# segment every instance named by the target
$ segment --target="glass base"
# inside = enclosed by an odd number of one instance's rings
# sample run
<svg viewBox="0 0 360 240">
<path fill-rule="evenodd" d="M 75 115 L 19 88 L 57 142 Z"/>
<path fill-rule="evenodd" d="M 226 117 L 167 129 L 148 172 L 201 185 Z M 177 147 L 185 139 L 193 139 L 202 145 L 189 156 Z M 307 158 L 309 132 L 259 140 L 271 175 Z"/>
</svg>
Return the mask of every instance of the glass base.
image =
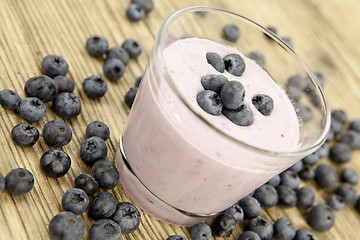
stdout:
<svg viewBox="0 0 360 240">
<path fill-rule="evenodd" d="M 161 221 L 171 224 L 179 225 L 184 226 L 192 226 L 200 222 L 205 222 L 209 220 L 217 215 L 217 213 L 209 214 L 198 214 L 186 212 L 168 204 L 160 199 L 149 190 L 134 173 L 126 157 L 123 147 L 122 137 L 121 136 L 119 146 L 116 153 L 115 163 L 117 168 L 120 175 L 120 181 L 123 187 L 132 200 L 135 201 L 138 206 L 148 214 L 152 216 Z"/>
</svg>

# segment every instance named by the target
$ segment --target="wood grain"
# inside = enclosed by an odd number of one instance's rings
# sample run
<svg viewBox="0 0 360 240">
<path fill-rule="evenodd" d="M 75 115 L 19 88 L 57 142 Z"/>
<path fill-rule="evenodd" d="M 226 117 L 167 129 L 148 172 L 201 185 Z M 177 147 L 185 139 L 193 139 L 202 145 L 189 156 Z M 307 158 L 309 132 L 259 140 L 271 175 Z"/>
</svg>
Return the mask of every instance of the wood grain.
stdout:
<svg viewBox="0 0 360 240">
<path fill-rule="evenodd" d="M 22 148 L 15 145 L 10 138 L 10 130 L 17 124 L 24 121 L 15 112 L 0 108 L 0 173 L 5 176 L 12 168 L 21 167 L 29 169 L 35 176 L 35 186 L 31 192 L 23 196 L 12 196 L 4 189 L 0 194 L 0 239 L 49 239 L 47 227 L 51 218 L 61 211 L 61 199 L 64 192 L 74 186 L 74 180 L 77 175 L 91 170 L 79 158 L 79 148 L 85 137 L 86 124 L 94 120 L 104 121 L 110 128 L 111 136 L 108 142 L 109 151 L 108 159 L 113 161 L 119 141 L 119 137 L 125 125 L 129 110 L 123 100 L 125 93 L 134 83 L 136 77 L 142 74 L 153 45 L 156 33 L 165 17 L 177 9 L 192 5 L 209 5 L 224 8 L 248 17 L 265 26 L 271 25 L 277 27 L 280 36 L 290 36 L 295 44 L 295 49 L 312 68 L 324 74 L 327 79 L 325 91 L 332 109 L 344 108 L 350 119 L 360 118 L 360 85 L 359 81 L 360 71 L 359 65 L 360 53 L 360 24 L 357 18 L 360 7 L 358 0 L 346 0 L 342 1 L 298 0 L 288 1 L 284 0 L 252 1 L 241 0 L 213 1 L 198 0 L 180 1 L 155 0 L 155 9 L 147 15 L 144 21 L 130 23 L 126 18 L 125 10 L 129 4 L 129 0 L 76 0 L 51 1 L 47 0 L 1 0 L 0 5 L 0 89 L 10 88 L 18 92 L 21 97 L 26 97 L 23 88 L 27 79 L 40 74 L 40 64 L 43 57 L 49 54 L 61 54 L 68 62 L 71 68 L 68 76 L 75 80 L 76 88 L 74 92 L 82 101 L 83 109 L 79 117 L 65 121 L 71 126 L 73 133 L 73 140 L 62 149 L 69 154 L 72 160 L 72 167 L 67 175 L 58 179 L 47 178 L 40 169 L 39 160 L 42 154 L 49 149 L 42 138 L 31 148 Z M 110 46 L 120 46 L 126 38 L 135 38 L 143 45 L 143 51 L 139 58 L 130 62 L 122 79 L 117 82 L 108 82 L 108 91 L 105 97 L 98 100 L 92 100 L 86 97 L 81 86 L 83 79 L 94 74 L 102 74 L 103 59 L 92 58 L 87 53 L 84 46 L 86 39 L 92 34 L 100 34 L 107 38 Z M 358 239 L 360 234 L 360 214 L 354 211 L 354 206 L 347 206 L 344 210 L 336 212 L 336 223 L 332 229 L 324 233 L 315 233 L 317 239 Z M 173 234 L 181 234 L 190 239 L 189 229 L 162 223 L 142 212 L 142 219 L 140 227 L 136 232 L 123 235 L 123 239 L 164 239 Z M 262 211 L 261 215 L 273 221 L 280 217 L 285 217 L 291 220 L 296 228 L 309 227 L 305 220 L 306 212 L 293 208 L 287 209 L 275 207 Z M 345 166 L 353 167 L 360 175 L 360 154 L 355 150 L 351 162 L 340 166 L 335 166 L 338 171 Z M 316 190 L 316 203 L 324 203 L 327 195 L 331 192 L 320 189 L 313 183 L 305 183 Z M 111 191 L 118 201 L 131 201 L 120 185 Z M 60 118 L 49 109 L 45 118 L 34 125 L 40 130 L 48 120 Z M 80 216 L 86 225 L 84 239 L 88 239 L 88 231 L 94 221 L 85 214 Z M 229 239 L 236 240 L 245 226 L 245 222 L 237 227 L 234 233 Z"/>
</svg>

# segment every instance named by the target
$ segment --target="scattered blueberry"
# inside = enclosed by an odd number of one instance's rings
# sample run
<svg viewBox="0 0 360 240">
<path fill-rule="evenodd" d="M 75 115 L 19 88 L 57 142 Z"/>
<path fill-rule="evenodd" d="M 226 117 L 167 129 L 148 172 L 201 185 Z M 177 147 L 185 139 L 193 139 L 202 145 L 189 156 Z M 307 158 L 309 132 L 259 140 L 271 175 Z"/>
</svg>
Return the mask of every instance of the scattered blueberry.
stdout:
<svg viewBox="0 0 360 240">
<path fill-rule="evenodd" d="M 265 57 L 263 54 L 257 51 L 252 51 L 253 52 L 249 52 L 247 55 L 250 59 L 254 60 L 259 66 L 264 67 L 266 62 Z"/>
<path fill-rule="evenodd" d="M 360 133 L 354 130 L 348 130 L 344 132 L 339 140 L 341 142 L 345 143 L 350 146 L 351 149 L 353 150 L 360 149 Z"/>
<path fill-rule="evenodd" d="M 41 156 L 40 161 L 40 166 L 42 170 L 46 176 L 54 178 L 58 178 L 64 176 L 69 170 L 71 166 L 71 159 L 67 153 L 60 149 L 52 149 L 47 151 Z"/>
<path fill-rule="evenodd" d="M 42 133 L 44 139 L 47 145 L 57 147 L 65 146 L 66 145 L 71 141 L 72 137 L 72 132 L 70 128 L 64 121 L 55 119 L 48 122 L 44 125 Z"/>
<path fill-rule="evenodd" d="M 133 232 L 139 227 L 141 218 L 140 212 L 138 210 L 134 205 L 128 202 L 122 202 L 118 204 L 117 203 L 115 212 L 112 214 L 111 218 L 114 222 L 118 223 L 123 233 L 129 233 Z"/>
<path fill-rule="evenodd" d="M 254 218 L 260 215 L 261 209 L 261 205 L 259 201 L 255 198 L 250 196 L 247 196 L 245 197 L 239 201 L 239 205 L 243 210 L 245 219 L 246 218 Z"/>
<path fill-rule="evenodd" d="M 358 175 L 355 170 L 349 167 L 344 167 L 346 168 L 343 168 L 340 174 L 341 181 L 346 182 L 353 185 L 357 184 L 359 179 Z"/>
<path fill-rule="evenodd" d="M 322 100 L 320 96 L 319 97 L 318 93 L 315 92 L 311 92 L 309 96 L 310 98 L 310 102 L 316 107 L 320 109 L 321 109 L 323 104 L 322 105 Z"/>
<path fill-rule="evenodd" d="M 223 104 L 222 104 L 220 96 L 215 92 L 210 90 L 204 90 L 200 92 L 197 95 L 196 99 L 199 106 L 206 112 L 212 115 L 216 115 L 214 116 L 220 115 L 222 110 Z"/>
<path fill-rule="evenodd" d="M 5 179 L 2 175 L 1 173 L 0 175 L 0 193 L 5 187 Z"/>
<path fill-rule="evenodd" d="M 358 194 L 356 190 L 352 184 L 346 183 L 341 183 L 335 190 L 335 194 L 341 196 L 346 204 L 353 204 L 357 201 L 358 197 Z"/>
<path fill-rule="evenodd" d="M 191 236 L 192 240 L 210 240 L 212 233 L 211 229 L 209 225 L 203 222 L 196 224 L 191 228 Z"/>
<path fill-rule="evenodd" d="M 276 35 L 277 33 L 277 29 L 276 28 L 272 26 L 270 26 L 266 27 L 267 30 Z M 265 35 L 265 36 L 270 39 L 272 39 L 268 34 L 267 32 Z"/>
<path fill-rule="evenodd" d="M 20 123 L 15 126 L 11 131 L 11 137 L 14 142 L 18 145 L 22 147 L 28 147 L 32 146 L 36 143 L 40 136 L 39 132 L 36 127 L 32 126 L 31 124 L 25 123 Z"/>
<path fill-rule="evenodd" d="M 125 66 L 122 61 L 116 58 L 107 59 L 103 66 L 103 72 L 106 78 L 110 80 L 111 81 L 115 81 L 120 79 L 123 75 L 125 71 Z"/>
<path fill-rule="evenodd" d="M 179 235 L 173 235 L 169 236 L 166 240 L 185 240 L 187 239 L 183 236 Z"/>
<path fill-rule="evenodd" d="M 315 164 L 320 160 L 320 156 L 318 151 L 316 151 L 312 153 L 302 159 L 304 165 L 309 165 L 311 166 Z"/>
<path fill-rule="evenodd" d="M 42 101 L 43 102 L 47 102 L 51 101 L 55 98 L 58 93 L 58 86 L 56 82 L 51 78 L 45 75 L 40 75 L 42 76 L 36 76 L 31 78 L 26 81 L 25 86 L 25 92 L 28 97 L 36 97 Z"/>
<path fill-rule="evenodd" d="M 60 75 L 57 76 L 53 78 L 55 79 L 53 79 L 57 85 L 58 89 L 58 93 L 63 92 L 73 92 L 75 88 L 75 85 L 74 80 L 68 77 Z"/>
<path fill-rule="evenodd" d="M 41 100 L 36 97 L 26 97 L 20 102 L 18 112 L 19 110 L 19 115 L 24 119 L 30 122 L 36 122 L 40 120 L 45 116 L 46 112 L 46 107 L 44 103 Z"/>
<path fill-rule="evenodd" d="M 107 52 L 107 59 L 110 59 L 115 58 L 120 60 L 126 66 L 128 63 L 130 59 L 130 57 L 127 51 L 124 49 L 120 47 L 112 47 L 114 48 L 110 48 Z"/>
<path fill-rule="evenodd" d="M 142 77 L 144 76 L 141 75 L 137 77 L 135 81 L 134 87 L 137 87 L 135 88 L 139 87 L 142 80 Z"/>
<path fill-rule="evenodd" d="M 244 60 L 240 55 L 236 54 L 228 54 L 230 55 L 226 55 L 223 59 L 225 66 L 225 70 L 229 72 L 231 74 L 237 76 L 241 76 L 245 70 L 245 64 Z"/>
<path fill-rule="evenodd" d="M 293 87 L 301 90 L 305 90 L 308 84 L 308 80 L 307 78 L 300 75 L 293 75 L 295 76 L 291 76 L 287 81 L 287 88 Z"/>
<path fill-rule="evenodd" d="M 298 102 L 301 98 L 301 92 L 298 88 L 294 87 L 287 87 L 286 92 L 290 99 L 296 102 Z"/>
<path fill-rule="evenodd" d="M 329 188 L 334 187 L 338 180 L 337 175 L 335 171 L 331 165 L 325 163 L 321 163 L 323 164 L 318 165 L 315 171 L 315 179 L 318 185 L 323 188 Z"/>
<path fill-rule="evenodd" d="M 86 42 L 86 48 L 88 52 L 91 56 L 98 57 L 99 57 L 106 53 L 106 52 L 108 48 L 108 43 L 107 39 L 102 36 L 98 35 L 93 35 L 89 37 Z"/>
<path fill-rule="evenodd" d="M 329 156 L 330 150 L 330 149 L 327 143 L 326 142 L 316 151 L 319 156 L 319 158 L 325 158 Z"/>
<path fill-rule="evenodd" d="M 274 104 L 273 100 L 270 96 L 263 94 L 257 94 L 259 95 L 255 95 L 252 99 L 252 102 L 254 106 L 262 115 L 266 116 L 270 115 L 273 110 L 274 106 Z"/>
<path fill-rule="evenodd" d="M 99 184 L 99 187 L 106 189 L 111 189 L 115 187 L 118 183 L 119 179 L 119 174 L 116 168 L 113 163 L 107 160 L 99 160 L 95 162 L 95 163 L 92 167 L 92 176 L 96 179 Z"/>
<path fill-rule="evenodd" d="M 7 109 L 15 109 L 19 106 L 21 99 L 19 95 L 14 91 L 9 89 L 5 89 L 0 91 L 0 103 L 2 106 L 3 107 Z"/>
<path fill-rule="evenodd" d="M 23 195 L 27 193 L 33 188 L 34 184 L 34 179 L 33 175 L 29 170 L 22 168 L 15 168 L 8 173 L 5 178 L 5 185 L 6 189 L 10 194 L 15 195 Z"/>
<path fill-rule="evenodd" d="M 269 208 L 276 205 L 278 202 L 278 194 L 274 186 L 273 186 L 269 184 L 264 184 L 256 190 L 253 196 L 253 197 L 257 199 L 261 205 L 262 206 L 265 208 Z"/>
<path fill-rule="evenodd" d="M 296 231 L 296 234 L 293 240 L 315 240 L 314 234 L 308 229 L 306 228 L 301 228 Z"/>
<path fill-rule="evenodd" d="M 224 26 L 222 31 L 224 39 L 230 42 L 235 42 L 239 39 L 240 35 L 240 31 L 238 27 L 233 24 L 228 24 Z"/>
<path fill-rule="evenodd" d="M 334 110 L 331 112 L 331 116 L 332 120 L 334 120 L 343 124 L 344 124 L 348 121 L 348 117 L 346 113 L 342 110 L 340 109 L 336 109 L 338 110 Z"/>
<path fill-rule="evenodd" d="M 341 163 L 345 163 L 351 160 L 352 152 L 351 146 L 346 143 L 342 142 L 337 142 L 331 146 L 329 154 L 330 158 L 333 162 L 341 164 Z"/>
<path fill-rule="evenodd" d="M 53 109 L 59 116 L 63 118 L 68 119 L 75 117 L 79 115 L 81 111 L 81 103 L 79 98 L 75 95 L 71 93 L 67 92 L 62 92 L 57 95 L 53 101 L 52 105 Z"/>
<path fill-rule="evenodd" d="M 303 161 L 297 161 L 296 163 L 291 166 L 288 170 L 290 170 L 297 174 L 303 169 L 303 165 L 304 165 Z"/>
<path fill-rule="evenodd" d="M 304 165 L 302 170 L 298 174 L 301 179 L 306 181 L 307 180 L 311 180 L 315 178 L 315 169 L 310 165 Z"/>
<path fill-rule="evenodd" d="M 253 231 L 245 231 L 241 233 L 238 239 L 239 240 L 261 240 L 261 239 L 257 233 Z"/>
<path fill-rule="evenodd" d="M 332 118 L 331 120 L 330 129 L 331 130 L 333 131 L 335 135 L 339 134 L 343 129 L 344 127 L 344 123 L 343 123 Z M 329 134 L 330 136 L 330 133 Z"/>
<path fill-rule="evenodd" d="M 145 12 L 146 13 L 150 12 L 154 7 L 154 5 L 153 0 L 132 0 L 131 3 L 135 3 L 138 4 L 144 8 Z"/>
<path fill-rule="evenodd" d="M 300 188 L 299 188 L 296 193 L 297 199 L 297 207 L 301 209 L 307 209 L 311 207 L 314 203 L 315 199 L 315 194 L 312 188 L 305 186 Z"/>
<path fill-rule="evenodd" d="M 100 121 L 93 121 L 89 123 L 86 128 L 86 137 L 89 138 L 93 136 L 96 136 L 101 138 L 105 141 L 109 139 L 110 133 L 109 127 L 104 123 Z"/>
<path fill-rule="evenodd" d="M 138 89 L 138 87 L 134 87 L 130 88 L 127 92 L 124 97 L 124 100 L 128 107 L 131 108 L 135 99 Z"/>
<path fill-rule="evenodd" d="M 131 21 L 135 22 L 144 19 L 145 15 L 145 9 L 140 5 L 136 3 L 131 3 L 127 9 L 126 12 L 127 18 Z"/>
<path fill-rule="evenodd" d="M 296 173 L 291 170 L 287 170 L 280 174 L 281 179 L 281 183 L 282 185 L 286 185 L 295 190 L 297 189 L 301 181 L 297 173 Z"/>
<path fill-rule="evenodd" d="M 93 224 L 89 230 L 89 234 L 90 240 L 120 240 L 121 238 L 121 230 L 119 225 L 113 221 L 109 219 L 101 219 Z"/>
<path fill-rule="evenodd" d="M 299 115 L 300 119 L 305 123 L 310 122 L 313 118 L 314 117 L 312 112 L 310 108 L 306 105 L 300 102 L 299 102 L 296 104 L 297 108 L 296 110 Z"/>
<path fill-rule="evenodd" d="M 243 104 L 239 108 L 235 110 L 231 110 L 224 108 L 223 109 L 222 113 L 231 121 L 237 125 L 242 126 L 249 126 L 253 123 L 254 119 L 253 113 L 251 109 L 247 105 Z"/>
<path fill-rule="evenodd" d="M 207 75 L 201 78 L 201 83 L 205 90 L 210 90 L 215 92 L 218 94 L 220 94 L 222 88 L 227 81 L 228 83 L 228 79 L 225 76 L 221 75 Z"/>
<path fill-rule="evenodd" d="M 123 42 L 122 47 L 123 48 L 127 51 L 131 59 L 132 58 L 136 58 L 140 55 L 142 51 L 142 47 L 139 42 L 133 39 L 128 39 Z"/>
<path fill-rule="evenodd" d="M 248 227 L 248 230 L 255 232 L 258 234 L 261 240 L 269 240 L 272 236 L 274 232 L 274 230 L 273 226 L 269 220 L 259 217 L 258 217 L 250 220 L 247 227 Z"/>
<path fill-rule="evenodd" d="M 296 192 L 290 187 L 289 186 L 280 184 L 276 189 L 278 193 L 279 199 L 279 205 L 286 207 L 292 207 L 296 206 L 297 202 L 297 199 Z"/>
<path fill-rule="evenodd" d="M 83 141 L 80 148 L 80 156 L 83 161 L 88 165 L 92 165 L 97 161 L 101 159 L 105 159 L 108 153 L 108 149 L 106 144 L 104 140 L 101 138 L 97 136 L 92 136 Z"/>
<path fill-rule="evenodd" d="M 104 79 L 101 77 L 97 75 L 93 75 L 89 77 L 88 77 L 83 81 L 82 86 L 85 93 L 89 98 L 99 98 L 103 96 L 104 96 L 107 91 L 107 85 Z"/>
<path fill-rule="evenodd" d="M 81 219 L 77 216 L 74 213 L 65 211 L 58 214 L 54 216 L 51 220 L 49 224 L 49 233 L 52 240 L 81 240 L 85 232 L 85 226 Z"/>
<path fill-rule="evenodd" d="M 315 206 L 310 210 L 310 212 L 308 218 L 308 222 L 311 227 L 315 230 L 321 232 L 329 230 L 334 224 L 335 222 L 335 216 L 333 211 L 331 207 L 325 204 L 320 204 Z"/>
<path fill-rule="evenodd" d="M 316 79 L 321 87 L 324 87 L 325 86 L 326 80 L 325 76 L 321 73 L 317 71 L 315 71 L 313 72 L 316 78 Z"/>
<path fill-rule="evenodd" d="M 65 59 L 61 56 L 57 55 L 49 55 L 45 57 L 44 57 L 41 64 L 41 72 L 45 75 L 50 76 L 48 77 L 53 78 L 59 75 L 63 75 L 64 76 L 68 73 L 69 69 L 69 66 Z"/>
<path fill-rule="evenodd" d="M 99 188 L 98 182 L 90 175 L 86 173 L 83 173 L 76 177 L 75 182 L 75 187 L 84 190 L 88 196 L 92 196 L 96 193 Z"/>
<path fill-rule="evenodd" d="M 276 175 L 270 179 L 270 180 L 266 183 L 271 185 L 275 187 L 276 187 L 280 184 L 281 180 L 280 175 Z"/>
<path fill-rule="evenodd" d="M 221 213 L 221 214 L 215 217 L 211 223 L 211 229 L 214 235 L 220 237 L 229 237 L 232 233 L 234 230 L 236 226 L 236 221 L 233 215 L 228 213 Z"/>
<path fill-rule="evenodd" d="M 273 226 L 274 230 L 274 235 L 275 235 L 277 239 L 284 240 L 292 240 L 295 236 L 296 235 L 296 231 L 292 223 L 287 219 L 284 218 L 280 218 L 276 220 Z"/>
<path fill-rule="evenodd" d="M 206 55 L 207 62 L 212 66 L 219 72 L 223 73 L 225 69 L 225 64 L 223 60 L 220 55 L 215 52 L 207 52 Z"/>
<path fill-rule="evenodd" d="M 292 39 L 288 37 L 282 37 L 282 39 L 289 47 L 294 48 L 294 44 Z"/>
<path fill-rule="evenodd" d="M 116 208 L 116 201 L 114 197 L 111 193 L 107 192 L 101 192 L 94 198 L 90 206 L 90 212 L 91 216 L 95 219 L 108 218 L 115 212 Z"/>
<path fill-rule="evenodd" d="M 354 120 L 350 122 L 349 127 L 349 129 L 356 131 L 360 133 L 360 119 L 354 119 Z"/>
<path fill-rule="evenodd" d="M 240 223 L 242 221 L 244 217 L 244 213 L 242 208 L 237 204 L 233 204 L 233 205 L 224 211 L 225 212 L 233 215 L 236 221 L 236 223 Z"/>
<path fill-rule="evenodd" d="M 62 206 L 65 211 L 69 211 L 72 212 L 77 215 L 81 214 L 86 211 L 89 205 L 89 200 L 88 196 L 84 190 L 77 188 L 71 188 L 64 193 L 62 200 Z"/>
<path fill-rule="evenodd" d="M 335 194 L 331 194 L 327 199 L 326 203 L 334 210 L 343 210 L 341 209 L 345 208 L 346 204 L 342 196 Z"/>
</svg>

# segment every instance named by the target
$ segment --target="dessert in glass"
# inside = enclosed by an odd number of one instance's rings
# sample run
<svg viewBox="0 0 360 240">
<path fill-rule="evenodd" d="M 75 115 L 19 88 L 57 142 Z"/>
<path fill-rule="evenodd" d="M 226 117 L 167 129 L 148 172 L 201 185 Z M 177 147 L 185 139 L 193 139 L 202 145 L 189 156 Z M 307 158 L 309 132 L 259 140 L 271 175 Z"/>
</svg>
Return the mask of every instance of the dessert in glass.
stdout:
<svg viewBox="0 0 360 240">
<path fill-rule="evenodd" d="M 288 45 L 267 29 L 244 17 L 222 9 L 207 7 L 189 7 L 178 11 L 167 17 L 161 26 L 158 35 L 125 127 L 116 156 L 116 163 L 120 176 L 120 182 L 129 195 L 144 211 L 158 219 L 173 224 L 188 226 L 207 220 L 226 209 L 275 176 L 288 168 L 305 156 L 317 150 L 324 142 L 329 131 L 330 113 L 325 96 L 313 73 L 304 62 Z M 288 79 L 295 76 L 306 79 L 306 86 L 303 86 L 301 98 L 287 90 Z M 224 39 L 222 29 L 226 24 L 233 24 L 240 30 L 241 36 L 236 42 Z M 215 83 L 210 81 L 210 89 L 203 81 L 203 77 L 220 76 L 227 81 L 220 86 L 216 83 L 217 89 L 212 89 Z M 263 65 L 252 58 L 251 51 L 261 53 L 267 62 Z M 241 94 L 231 95 L 235 88 L 225 91 L 228 81 L 240 87 Z M 219 58 L 226 69 L 217 68 Z M 214 106 L 221 108 L 216 112 L 212 112 Z M 215 56 L 216 62 L 210 55 Z M 313 99 L 317 99 L 315 105 Z"/>
</svg>

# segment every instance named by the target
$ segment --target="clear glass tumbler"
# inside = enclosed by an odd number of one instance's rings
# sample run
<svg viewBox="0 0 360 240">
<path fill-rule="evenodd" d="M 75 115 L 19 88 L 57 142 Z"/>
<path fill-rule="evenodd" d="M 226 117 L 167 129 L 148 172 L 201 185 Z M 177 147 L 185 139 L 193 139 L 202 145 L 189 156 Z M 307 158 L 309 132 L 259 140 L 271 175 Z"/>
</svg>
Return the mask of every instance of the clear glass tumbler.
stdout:
<svg viewBox="0 0 360 240">
<path fill-rule="evenodd" d="M 125 127 L 116 156 L 116 164 L 119 171 L 121 184 L 132 199 L 149 214 L 160 220 L 173 224 L 189 226 L 201 221 L 205 221 L 226 209 L 251 192 L 307 155 L 317 150 L 326 140 L 330 124 L 330 111 L 324 94 L 313 73 L 300 57 L 283 41 L 267 29 L 240 15 L 221 9 L 209 7 L 189 7 L 178 11 L 167 17 L 161 26 L 158 35 Z M 189 38 L 207 39 L 235 48 L 246 55 L 253 58 L 251 52 L 261 52 L 267 61 L 262 67 L 285 92 L 289 99 L 291 111 L 295 111 L 297 116 L 298 143 L 295 149 L 276 150 L 257 146 L 226 132 L 203 115 L 205 113 L 194 106 L 195 98 L 191 103 L 171 75 L 164 59 L 164 50 L 180 39 L 191 39 Z M 222 29 L 227 24 L 236 25 L 242 34 L 235 43 L 224 39 Z M 301 92 L 292 90 L 287 80 L 293 75 L 306 80 L 306 85 L 301 86 Z M 268 138 L 269 142 L 277 140 L 260 132 L 255 138 Z M 190 79 L 188 84 L 198 83 L 200 79 Z M 196 71 L 190 68 L 184 71 Z"/>
</svg>

